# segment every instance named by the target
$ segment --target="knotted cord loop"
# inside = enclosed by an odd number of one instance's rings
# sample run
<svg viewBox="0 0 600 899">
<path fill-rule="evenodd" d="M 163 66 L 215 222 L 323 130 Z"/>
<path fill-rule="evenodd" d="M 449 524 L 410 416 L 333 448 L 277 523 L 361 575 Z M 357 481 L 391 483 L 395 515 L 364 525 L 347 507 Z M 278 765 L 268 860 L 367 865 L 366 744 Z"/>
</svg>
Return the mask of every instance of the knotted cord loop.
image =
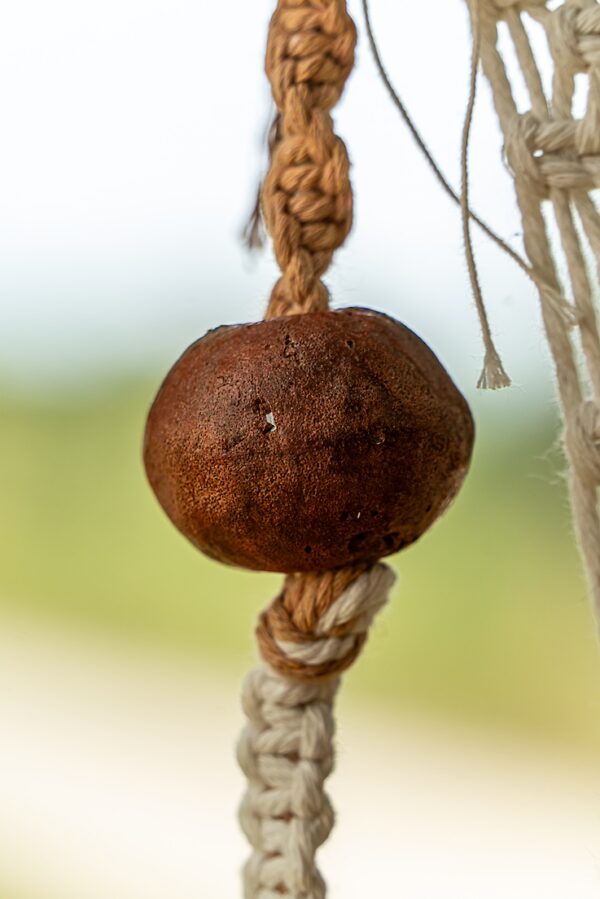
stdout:
<svg viewBox="0 0 600 899">
<path fill-rule="evenodd" d="M 271 167 L 262 187 L 262 210 L 282 275 L 273 290 L 266 317 L 325 309 L 328 304 L 328 292 L 321 279 L 331 262 L 334 251 L 344 242 L 352 226 L 352 194 L 349 176 L 349 161 L 344 142 L 334 134 L 330 111 L 339 99 L 354 62 L 356 31 L 343 0 L 321 0 L 314 2 L 280 0 L 270 24 L 266 68 L 280 117 L 277 138 L 272 149 Z"/>
<path fill-rule="evenodd" d="M 537 139 L 539 131 L 539 123 L 532 111 L 518 116 L 513 119 L 507 131 L 504 146 L 506 161 L 515 179 L 519 179 L 526 184 L 527 189 L 541 201 L 547 199 L 549 192 L 549 187 L 543 175 L 536 155 L 539 151 Z"/>
<path fill-rule="evenodd" d="M 591 65 L 600 63 L 600 42 L 596 39 L 600 32 L 600 17 L 598 9 L 584 0 L 574 3 L 565 3 L 557 8 L 548 18 L 547 32 L 552 54 L 563 72 L 574 74 L 587 71 Z"/>
<path fill-rule="evenodd" d="M 584 71 L 587 66 L 581 55 L 578 44 L 577 24 L 578 10 L 572 5 L 562 5 L 549 17 L 547 33 L 554 57 L 561 60 L 561 65 L 564 71 L 574 73 Z"/>
<path fill-rule="evenodd" d="M 516 116 L 507 127 L 505 145 L 505 155 L 513 176 L 525 183 L 527 190 L 541 201 L 549 198 L 551 189 L 589 191 L 600 187 L 600 158 L 579 155 L 577 147 L 581 140 L 583 123 L 540 123 L 532 111 Z"/>
<path fill-rule="evenodd" d="M 257 630 L 257 637 L 262 657 L 271 668 L 284 676 L 308 682 L 320 680 L 338 675 L 352 664 L 362 649 L 372 620 L 385 604 L 395 576 L 385 564 L 380 564 L 370 568 L 365 565 L 322 573 L 290 575 L 286 580 L 282 593 L 262 615 Z"/>
</svg>

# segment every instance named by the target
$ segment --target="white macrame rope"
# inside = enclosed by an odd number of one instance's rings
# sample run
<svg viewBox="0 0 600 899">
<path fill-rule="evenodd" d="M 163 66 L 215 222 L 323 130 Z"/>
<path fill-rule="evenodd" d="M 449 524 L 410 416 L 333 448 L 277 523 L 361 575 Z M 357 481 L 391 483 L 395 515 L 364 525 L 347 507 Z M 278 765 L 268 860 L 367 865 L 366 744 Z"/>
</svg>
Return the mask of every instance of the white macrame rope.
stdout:
<svg viewBox="0 0 600 899">
<path fill-rule="evenodd" d="M 597 491 L 600 480 L 600 342 L 593 297 L 598 292 L 598 278 L 593 277 L 586 264 L 582 235 L 586 237 L 600 272 L 600 216 L 589 193 L 600 186 L 600 5 L 594 0 L 567 0 L 553 12 L 543 0 L 516 2 L 509 0 L 467 0 L 485 74 L 491 85 L 495 107 L 504 134 L 506 158 L 513 174 L 523 227 L 525 249 L 532 267 L 548 290 L 540 290 L 543 321 L 556 372 L 559 397 L 565 424 L 565 446 L 570 465 L 569 483 L 575 523 L 591 589 L 596 620 L 600 628 L 600 526 Z M 532 109 L 523 115 L 518 112 L 503 57 L 498 48 L 498 22 L 505 19 L 529 94 Z M 547 98 L 523 18 L 528 14 L 544 26 L 555 68 L 551 96 Z M 574 315 L 565 315 L 552 299 L 563 295 L 543 210 L 549 203 L 556 221 L 571 287 Z M 585 71 L 590 77 L 587 111 L 579 122 L 573 115 L 574 75 Z"/>
<path fill-rule="evenodd" d="M 334 824 L 334 812 L 323 785 L 334 767 L 334 728 L 333 703 L 340 681 L 339 676 L 315 683 L 284 677 L 265 666 L 250 672 L 243 686 L 242 703 L 248 720 L 238 745 L 238 760 L 249 783 L 240 811 L 240 823 L 254 851 L 244 869 L 244 899 L 281 899 L 282 895 L 298 899 L 325 899 L 326 887 L 316 865 L 316 851 L 329 835 Z M 285 651 L 308 667 L 354 652 L 356 639 L 364 636 L 376 615 L 386 604 L 395 576 L 387 565 L 380 562 L 351 583 L 322 615 L 314 629 L 313 639 L 301 643 L 285 645 Z M 335 636 L 336 628 L 349 625 L 352 631 L 341 639 Z"/>
<path fill-rule="evenodd" d="M 473 221 L 525 271 L 538 288 L 545 328 L 557 375 L 558 391 L 565 424 L 565 447 L 570 466 L 569 483 L 575 526 L 588 577 L 597 627 L 600 631 L 600 526 L 596 494 L 600 479 L 600 347 L 594 302 L 600 284 L 600 215 L 589 193 L 600 185 L 600 7 L 597 0 L 567 0 L 555 10 L 550 10 L 547 0 L 467 0 L 473 27 L 473 53 L 469 102 L 464 126 L 461 158 L 462 190 L 460 197 L 444 177 L 387 74 L 373 33 L 368 0 L 361 0 L 373 58 L 388 93 L 444 191 L 461 206 L 467 259 L 486 348 L 484 370 L 478 386 L 501 387 L 508 380 L 491 340 L 472 250 L 469 221 Z M 527 263 L 469 208 L 468 151 L 479 57 L 492 88 L 495 106 L 504 135 L 506 159 L 514 174 L 517 197 L 522 216 Z M 506 22 L 530 98 L 531 111 L 519 115 L 504 61 L 497 47 L 499 20 Z M 548 99 L 524 22 L 526 14 L 544 26 L 554 63 L 552 94 Z M 548 200 L 552 204 L 566 260 L 574 301 L 567 300 L 559 280 L 542 207 Z M 580 121 L 573 116 L 574 75 L 587 72 L 590 83 L 586 113 Z M 582 242 L 584 234 L 596 263 L 596 278 L 587 268 Z M 580 349 L 585 363 L 579 372 Z"/>
</svg>

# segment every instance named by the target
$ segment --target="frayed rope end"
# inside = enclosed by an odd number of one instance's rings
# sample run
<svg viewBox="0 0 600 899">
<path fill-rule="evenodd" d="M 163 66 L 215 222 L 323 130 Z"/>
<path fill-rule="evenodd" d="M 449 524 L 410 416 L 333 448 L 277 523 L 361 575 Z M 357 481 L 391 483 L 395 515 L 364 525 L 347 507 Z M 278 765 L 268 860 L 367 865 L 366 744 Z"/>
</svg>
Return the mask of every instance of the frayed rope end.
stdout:
<svg viewBox="0 0 600 899">
<path fill-rule="evenodd" d="M 510 387 L 512 383 L 503 366 L 501 359 L 496 351 L 487 351 L 484 362 L 484 366 L 477 384 L 477 389 L 488 390 L 496 390 Z"/>
<path fill-rule="evenodd" d="M 263 218 L 261 204 L 261 191 L 262 185 L 259 185 L 255 204 L 242 233 L 242 238 L 243 244 L 248 251 L 259 251 L 264 248 L 266 241 L 266 230 Z"/>
<path fill-rule="evenodd" d="M 562 324 L 568 329 L 574 328 L 580 321 L 579 315 L 577 309 L 557 290 L 546 284 L 541 284 L 539 287 L 541 297 L 559 318 Z"/>
</svg>

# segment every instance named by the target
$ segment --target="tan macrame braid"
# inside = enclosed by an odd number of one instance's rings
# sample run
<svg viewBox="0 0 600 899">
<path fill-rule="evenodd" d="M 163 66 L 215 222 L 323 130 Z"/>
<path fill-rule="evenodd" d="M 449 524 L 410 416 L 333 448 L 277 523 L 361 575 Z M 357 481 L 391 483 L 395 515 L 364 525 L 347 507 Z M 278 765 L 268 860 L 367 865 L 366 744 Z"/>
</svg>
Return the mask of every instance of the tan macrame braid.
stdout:
<svg viewBox="0 0 600 899">
<path fill-rule="evenodd" d="M 294 654 L 281 648 L 292 644 L 305 651 L 310 644 L 314 648 L 316 630 L 323 616 L 333 603 L 369 566 L 364 565 L 329 572 L 291 575 L 286 578 L 282 592 L 273 603 L 260 617 L 256 632 L 261 655 L 272 669 L 285 676 L 309 682 L 337 675 L 350 666 L 358 655 L 366 638 L 366 633 L 360 633 L 350 642 L 348 651 L 338 658 L 326 658 L 321 662 L 307 665 L 303 657 L 295 658 Z M 351 619 L 328 633 L 329 638 L 343 639 L 353 634 L 355 622 Z"/>
<path fill-rule="evenodd" d="M 334 814 L 323 785 L 334 766 L 334 728 L 333 705 L 341 673 L 353 663 L 365 643 L 370 624 L 386 602 L 395 577 L 386 565 L 379 563 L 373 566 L 359 565 L 336 571 L 289 575 L 276 601 L 260 616 L 256 636 L 265 666 L 250 673 L 243 687 L 243 705 L 248 721 L 238 745 L 238 759 L 249 783 L 240 811 L 240 823 L 254 850 L 244 869 L 244 899 L 324 899 L 327 889 L 314 860 L 317 850 L 333 828 Z M 353 65 L 356 31 L 343 0 L 280 0 L 270 26 L 266 67 L 279 113 L 271 143 L 271 167 L 262 188 L 261 207 L 282 274 L 272 293 L 265 317 L 311 312 L 328 308 L 329 294 L 321 279 L 352 225 L 352 200 L 348 158 L 344 144 L 334 133 L 330 111 L 338 100 Z"/>
<path fill-rule="evenodd" d="M 266 317 L 325 309 L 328 304 L 328 292 L 321 279 L 331 262 L 334 251 L 344 242 L 352 226 L 352 195 L 349 177 L 349 161 L 344 143 L 334 133 L 330 111 L 338 101 L 353 66 L 356 35 L 354 23 L 348 14 L 344 0 L 281 0 L 271 21 L 267 50 L 266 67 L 279 117 L 270 170 L 262 187 L 262 210 L 282 276 L 273 290 Z"/>
</svg>

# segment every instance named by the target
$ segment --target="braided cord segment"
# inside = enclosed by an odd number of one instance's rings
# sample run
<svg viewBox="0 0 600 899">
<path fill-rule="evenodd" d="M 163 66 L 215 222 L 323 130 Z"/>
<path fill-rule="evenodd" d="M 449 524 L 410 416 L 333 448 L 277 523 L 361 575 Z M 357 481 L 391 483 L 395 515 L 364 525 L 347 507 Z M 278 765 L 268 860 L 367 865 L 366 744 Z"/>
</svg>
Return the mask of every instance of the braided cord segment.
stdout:
<svg viewBox="0 0 600 899">
<path fill-rule="evenodd" d="M 335 135 L 330 111 L 339 99 L 354 63 L 356 32 L 354 24 L 347 11 L 345 0 L 280 0 L 270 23 L 266 67 L 278 115 L 270 169 L 262 188 L 262 210 L 282 275 L 273 290 L 266 317 L 327 309 L 328 292 L 321 279 L 331 263 L 334 251 L 344 242 L 352 226 L 352 194 L 349 176 L 349 161 L 344 142 Z"/>
<path fill-rule="evenodd" d="M 387 565 L 379 563 L 371 568 L 352 568 L 320 574 L 289 575 L 281 595 L 261 617 L 257 631 L 259 646 L 267 665 L 249 673 L 243 688 L 243 705 L 248 721 L 238 745 L 238 759 L 249 783 L 240 811 L 240 823 L 254 851 L 244 869 L 244 899 L 277 899 L 283 895 L 301 899 L 324 899 L 327 889 L 315 862 L 316 851 L 330 834 L 335 817 L 323 784 L 334 767 L 334 728 L 333 703 L 340 681 L 339 676 L 356 658 L 364 644 L 372 620 L 385 605 L 395 577 Z"/>
</svg>

